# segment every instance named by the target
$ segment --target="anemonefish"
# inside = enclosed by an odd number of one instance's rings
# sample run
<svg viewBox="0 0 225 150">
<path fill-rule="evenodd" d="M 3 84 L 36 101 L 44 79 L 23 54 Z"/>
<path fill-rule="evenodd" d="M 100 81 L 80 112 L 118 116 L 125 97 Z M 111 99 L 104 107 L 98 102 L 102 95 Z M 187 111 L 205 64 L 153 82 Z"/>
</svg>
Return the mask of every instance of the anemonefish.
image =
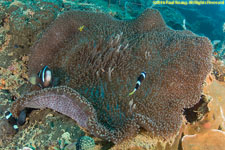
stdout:
<svg viewBox="0 0 225 150">
<path fill-rule="evenodd" d="M 45 66 L 39 71 L 38 76 L 41 80 L 40 83 L 39 87 L 40 85 L 41 87 L 42 88 L 49 87 L 52 83 L 52 72 L 49 68 L 48 66 Z"/>
<path fill-rule="evenodd" d="M 17 119 L 13 117 L 11 111 L 10 113 L 9 111 L 5 113 L 5 117 L 8 121 L 13 127 L 14 130 L 18 131 L 19 128 L 17 124 Z"/>
<path fill-rule="evenodd" d="M 142 72 L 138 78 L 137 79 L 136 85 L 133 91 L 129 93 L 129 96 L 134 94 L 141 84 L 141 82 L 145 79 L 146 75 L 146 72 Z"/>
<path fill-rule="evenodd" d="M 13 117 L 12 113 L 8 111 L 8 112 L 5 113 L 5 117 L 9 123 L 10 124 L 12 125 L 14 130 L 18 131 L 19 127 L 17 126 L 19 125 L 21 126 L 22 125 L 26 122 L 27 110 L 25 109 L 21 111 L 17 119 L 14 117 Z"/>
</svg>

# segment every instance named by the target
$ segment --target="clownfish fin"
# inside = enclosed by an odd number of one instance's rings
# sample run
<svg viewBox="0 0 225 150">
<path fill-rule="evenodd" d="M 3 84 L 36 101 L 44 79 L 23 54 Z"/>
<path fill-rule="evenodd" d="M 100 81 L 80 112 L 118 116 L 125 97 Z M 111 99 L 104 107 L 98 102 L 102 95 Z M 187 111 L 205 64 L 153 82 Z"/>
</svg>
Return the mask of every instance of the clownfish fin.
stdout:
<svg viewBox="0 0 225 150">
<path fill-rule="evenodd" d="M 129 96 L 133 95 L 135 93 L 136 89 L 133 90 L 133 91 L 129 93 Z"/>
</svg>

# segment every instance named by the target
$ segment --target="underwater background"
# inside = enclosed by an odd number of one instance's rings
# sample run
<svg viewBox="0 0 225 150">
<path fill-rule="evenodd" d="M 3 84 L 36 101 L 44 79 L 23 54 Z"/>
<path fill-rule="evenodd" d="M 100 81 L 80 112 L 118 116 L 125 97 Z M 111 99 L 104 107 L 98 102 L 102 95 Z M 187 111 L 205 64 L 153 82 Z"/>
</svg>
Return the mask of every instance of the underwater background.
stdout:
<svg viewBox="0 0 225 150">
<path fill-rule="evenodd" d="M 3 150 L 46 150 L 104 150 L 108 149 L 117 150 L 202 150 L 208 149 L 213 150 L 223 150 L 225 146 L 225 41 L 225 8 L 224 1 L 215 1 L 222 4 L 189 4 L 190 1 L 182 1 L 188 5 L 170 4 L 159 4 L 155 1 L 149 0 L 0 0 L 0 104 L 0 149 Z M 184 108 L 183 115 L 183 120 L 178 132 L 172 139 L 160 140 L 146 133 L 145 129 L 140 128 L 140 132 L 135 136 L 117 144 L 92 135 L 87 130 L 80 126 L 72 119 L 56 111 L 49 109 L 34 110 L 28 114 L 25 124 L 20 126 L 18 130 L 14 129 L 12 123 L 6 118 L 6 114 L 11 108 L 13 103 L 23 95 L 33 90 L 30 85 L 30 80 L 29 67 L 30 55 L 31 47 L 36 44 L 54 20 L 66 11 L 76 10 L 107 14 L 113 18 L 112 20 L 131 21 L 139 17 L 147 9 L 155 9 L 159 11 L 169 30 L 177 30 L 182 31 L 189 30 L 199 36 L 204 36 L 208 38 L 213 46 L 211 52 L 212 58 L 210 62 L 213 66 L 205 79 L 200 98 L 196 104 L 189 108 Z M 78 79 L 85 85 L 92 81 L 87 80 L 87 72 Z M 66 85 L 70 85 L 66 76 L 62 70 L 59 71 L 55 74 L 61 74 Z M 79 33 L 85 31 L 86 26 L 79 26 Z M 61 53 L 57 57 L 57 60 L 67 54 Z M 118 39 L 122 44 L 126 45 L 126 39 L 122 40 Z M 187 81 L 193 82 L 195 80 L 187 77 Z M 136 80 L 139 74 L 136 74 L 132 79 Z M 106 45 L 102 44 L 106 50 L 110 50 Z M 173 69 L 169 75 L 177 73 Z M 129 42 L 129 36 L 123 34 Z M 135 84 L 130 85 L 129 90 L 135 86 Z M 53 56 L 43 57 L 45 59 L 50 58 Z M 89 49 L 91 54 L 92 49 L 91 45 Z M 144 28 L 141 23 L 140 30 Z M 102 41 L 95 37 L 96 41 Z M 127 49 L 123 45 L 121 49 Z M 134 105 L 133 101 L 128 104 Z M 210 69 L 210 65 L 205 67 Z M 96 103 L 95 108 L 99 108 Z M 82 93 L 82 87 L 79 93 Z M 130 29 L 122 29 L 126 31 Z M 93 49 L 96 47 L 94 43 Z M 153 71 L 156 68 L 152 67 Z M 137 70 L 141 73 L 142 70 Z M 77 87 L 72 87 L 77 90 Z M 78 41 L 84 39 L 80 38 Z"/>
</svg>

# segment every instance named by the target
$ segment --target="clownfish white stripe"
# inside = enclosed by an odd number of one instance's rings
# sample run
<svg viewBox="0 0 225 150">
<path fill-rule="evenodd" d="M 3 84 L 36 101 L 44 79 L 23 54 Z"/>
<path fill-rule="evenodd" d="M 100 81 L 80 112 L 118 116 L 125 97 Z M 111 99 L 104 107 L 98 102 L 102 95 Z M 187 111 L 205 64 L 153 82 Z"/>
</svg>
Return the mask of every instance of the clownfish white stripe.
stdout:
<svg viewBox="0 0 225 150">
<path fill-rule="evenodd" d="M 140 87 L 141 82 L 139 81 L 137 81 L 137 83 Z"/>
<path fill-rule="evenodd" d="M 8 114 L 5 118 L 8 120 L 12 115 L 12 113 Z"/>
<path fill-rule="evenodd" d="M 10 113 L 9 111 L 5 113 L 5 117 L 8 121 L 10 125 L 11 124 L 16 131 L 18 131 L 17 119 L 13 117 L 11 111 Z"/>
<path fill-rule="evenodd" d="M 52 75 L 50 70 L 47 70 L 46 73 L 46 80 L 49 81 L 51 80 L 51 77 Z"/>
<path fill-rule="evenodd" d="M 47 68 L 47 67 L 46 65 L 43 69 L 42 73 L 41 71 L 42 80 L 43 84 L 45 81 L 45 72 Z"/>
<path fill-rule="evenodd" d="M 146 77 L 146 73 L 144 72 L 142 72 L 141 75 L 145 78 Z"/>
<path fill-rule="evenodd" d="M 13 128 L 16 130 L 19 128 L 18 125 L 13 125 Z"/>
</svg>

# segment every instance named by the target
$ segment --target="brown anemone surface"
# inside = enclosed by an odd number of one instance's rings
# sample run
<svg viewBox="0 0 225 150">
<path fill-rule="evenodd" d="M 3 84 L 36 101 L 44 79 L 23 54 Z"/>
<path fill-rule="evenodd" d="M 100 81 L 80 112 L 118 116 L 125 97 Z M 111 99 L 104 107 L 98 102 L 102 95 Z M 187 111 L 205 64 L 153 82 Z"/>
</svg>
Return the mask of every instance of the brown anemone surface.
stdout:
<svg viewBox="0 0 225 150">
<path fill-rule="evenodd" d="M 85 128 L 92 134 L 98 137 L 117 143 L 134 136 L 138 133 L 140 128 L 145 129 L 152 136 L 161 139 L 167 139 L 176 135 L 182 123 L 182 116 L 183 108 L 191 107 L 198 102 L 200 97 L 204 80 L 211 69 L 211 51 L 212 47 L 210 41 L 205 37 L 200 37 L 187 30 L 181 31 L 175 31 L 166 26 L 164 21 L 158 11 L 153 9 L 146 9 L 137 19 L 129 21 L 122 21 L 114 19 L 106 14 L 77 11 L 72 11 L 63 13 L 56 19 L 42 36 L 31 48 L 30 60 L 28 64 L 30 78 L 31 77 L 37 78 L 37 74 L 45 64 L 52 68 L 54 79 L 57 79 L 58 86 L 37 91 L 33 91 L 17 100 L 12 107 L 12 112 L 14 116 L 18 116 L 21 110 L 27 107 L 38 108 L 50 108 L 68 116 L 76 120 L 78 124 Z M 133 95 L 129 95 L 136 85 L 137 78 L 144 70 L 146 73 L 146 77 L 142 82 L 139 88 Z"/>
</svg>

